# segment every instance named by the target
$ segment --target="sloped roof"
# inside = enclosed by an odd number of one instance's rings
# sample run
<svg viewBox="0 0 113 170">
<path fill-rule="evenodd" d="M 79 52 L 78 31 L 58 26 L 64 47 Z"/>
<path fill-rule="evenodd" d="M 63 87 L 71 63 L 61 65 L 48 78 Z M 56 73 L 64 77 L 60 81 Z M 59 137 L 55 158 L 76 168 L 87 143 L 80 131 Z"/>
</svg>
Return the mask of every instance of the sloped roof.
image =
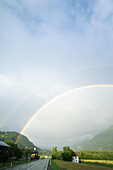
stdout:
<svg viewBox="0 0 113 170">
<path fill-rule="evenodd" d="M 9 147 L 11 147 L 9 145 L 2 141 L 0 141 L 0 146 Z"/>
<path fill-rule="evenodd" d="M 72 155 L 73 156 L 78 156 L 74 151 Z"/>
</svg>

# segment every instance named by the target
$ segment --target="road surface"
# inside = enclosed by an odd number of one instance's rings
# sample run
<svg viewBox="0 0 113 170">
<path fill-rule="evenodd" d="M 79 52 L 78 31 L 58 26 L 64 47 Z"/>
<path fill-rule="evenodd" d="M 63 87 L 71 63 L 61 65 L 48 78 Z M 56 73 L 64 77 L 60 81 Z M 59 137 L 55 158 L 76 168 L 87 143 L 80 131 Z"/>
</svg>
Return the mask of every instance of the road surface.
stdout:
<svg viewBox="0 0 113 170">
<path fill-rule="evenodd" d="M 15 166 L 7 168 L 7 170 L 47 170 L 49 159 L 49 158 L 45 159 L 39 159 L 39 160 L 28 163 L 22 164 Z"/>
</svg>

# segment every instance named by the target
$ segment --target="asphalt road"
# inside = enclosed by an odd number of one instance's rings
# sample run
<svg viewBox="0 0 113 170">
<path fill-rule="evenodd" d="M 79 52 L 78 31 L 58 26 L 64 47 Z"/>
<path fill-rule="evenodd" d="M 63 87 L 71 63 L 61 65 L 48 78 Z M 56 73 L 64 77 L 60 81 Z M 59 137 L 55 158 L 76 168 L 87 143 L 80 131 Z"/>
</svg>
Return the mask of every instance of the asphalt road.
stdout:
<svg viewBox="0 0 113 170">
<path fill-rule="evenodd" d="M 9 170 L 47 170 L 49 159 L 49 158 L 45 159 L 40 159 L 37 161 L 32 162 L 28 163 L 22 164 L 15 166 L 7 168 Z"/>
</svg>

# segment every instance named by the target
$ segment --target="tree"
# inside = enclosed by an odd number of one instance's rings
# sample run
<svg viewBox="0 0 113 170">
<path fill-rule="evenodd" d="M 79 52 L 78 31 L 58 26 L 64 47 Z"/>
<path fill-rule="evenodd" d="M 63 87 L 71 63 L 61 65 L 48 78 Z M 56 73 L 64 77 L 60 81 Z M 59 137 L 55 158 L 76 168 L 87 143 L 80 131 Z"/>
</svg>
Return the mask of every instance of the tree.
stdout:
<svg viewBox="0 0 113 170">
<path fill-rule="evenodd" d="M 65 146 L 64 148 L 63 146 L 63 151 L 66 152 L 70 150 L 70 147 L 69 146 Z"/>
<path fill-rule="evenodd" d="M 62 159 L 65 161 L 72 161 L 72 156 L 73 152 L 70 148 L 69 146 L 65 146 L 64 148 L 63 146 Z"/>
<path fill-rule="evenodd" d="M 62 151 L 57 151 L 57 158 L 58 160 L 62 160 Z"/>
<path fill-rule="evenodd" d="M 57 159 L 57 147 L 53 147 L 52 150 L 52 159 Z"/>
<path fill-rule="evenodd" d="M 28 159 L 31 153 L 31 149 L 27 147 L 26 147 L 24 151 L 24 155 L 28 161 Z"/>
<path fill-rule="evenodd" d="M 2 163 L 3 162 L 7 162 L 9 158 L 9 155 L 7 150 L 6 149 L 2 149 L 1 151 L 0 149 L 0 162 Z"/>
<path fill-rule="evenodd" d="M 8 149 L 9 157 L 17 158 L 15 159 L 20 159 L 21 158 L 23 154 L 22 150 L 18 148 L 17 144 L 15 144 L 12 142 L 5 142 L 11 147 Z"/>
<path fill-rule="evenodd" d="M 15 153 L 16 160 L 17 159 L 21 159 L 23 155 L 23 151 L 19 148 L 18 147 Z"/>
<path fill-rule="evenodd" d="M 71 150 L 69 146 L 65 146 L 64 148 L 63 146 L 63 151 L 57 151 L 57 147 L 53 147 L 52 150 L 52 159 L 55 159 L 67 161 L 72 161 L 72 157 L 73 151 Z"/>
</svg>

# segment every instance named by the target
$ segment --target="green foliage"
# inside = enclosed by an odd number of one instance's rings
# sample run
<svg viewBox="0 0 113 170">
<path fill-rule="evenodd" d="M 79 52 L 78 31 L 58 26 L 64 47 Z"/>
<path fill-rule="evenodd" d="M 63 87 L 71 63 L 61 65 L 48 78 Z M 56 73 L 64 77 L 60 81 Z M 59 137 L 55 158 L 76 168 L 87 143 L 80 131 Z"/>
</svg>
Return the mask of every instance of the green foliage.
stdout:
<svg viewBox="0 0 113 170">
<path fill-rule="evenodd" d="M 80 159 L 84 159 L 97 160 L 113 160 L 113 151 L 90 151 L 84 150 L 86 151 L 80 151 L 78 154 Z"/>
<path fill-rule="evenodd" d="M 12 142 L 5 142 L 11 147 L 7 149 L 9 150 L 8 151 L 9 157 L 15 157 L 16 159 L 20 159 L 21 158 L 23 154 L 22 150 L 18 148 L 17 144 L 15 144 Z"/>
<path fill-rule="evenodd" d="M 63 151 L 66 152 L 70 150 L 70 147 L 69 146 L 65 146 L 64 148 L 63 146 Z"/>
<path fill-rule="evenodd" d="M 52 159 L 62 160 L 67 161 L 72 161 L 72 155 L 73 151 L 71 150 L 69 146 L 65 146 L 64 148 L 63 146 L 63 151 L 57 151 L 57 147 L 53 147 L 52 150 Z"/>
<path fill-rule="evenodd" d="M 65 161 L 72 161 L 72 156 L 73 152 L 70 148 L 69 146 L 65 146 L 64 148 L 63 146 L 62 159 Z"/>
<path fill-rule="evenodd" d="M 52 159 L 57 159 L 57 147 L 53 147 L 52 150 Z"/>
<path fill-rule="evenodd" d="M 62 160 L 62 151 L 57 151 L 57 147 L 53 147 L 52 150 L 52 159 L 55 159 Z"/>
<path fill-rule="evenodd" d="M 15 155 L 16 159 L 21 159 L 23 155 L 23 153 L 21 149 L 17 148 L 16 153 L 15 151 Z"/>
<path fill-rule="evenodd" d="M 41 149 L 37 147 L 31 142 L 29 140 L 26 136 L 22 135 L 21 135 L 17 144 L 20 149 L 26 148 L 24 147 L 33 148 L 31 149 L 36 148 L 38 150 L 39 150 Z M 6 142 L 6 141 L 10 141 L 14 143 L 16 139 L 19 134 L 20 133 L 14 132 L 9 132 L 11 131 L 5 132 L 1 132 L 0 130 L 0 140 Z"/>
<path fill-rule="evenodd" d="M 8 151 L 3 149 L 2 151 L 1 149 L 0 156 L 0 162 L 7 162 L 9 158 L 9 156 Z"/>
<path fill-rule="evenodd" d="M 27 161 L 30 156 L 31 150 L 28 148 L 27 147 L 24 151 L 24 156 L 26 157 Z"/>
<path fill-rule="evenodd" d="M 58 151 L 57 154 L 57 158 L 58 160 L 62 160 L 63 159 L 62 156 L 62 151 Z"/>
<path fill-rule="evenodd" d="M 35 147 L 36 149 L 40 155 L 51 155 L 51 151 L 49 150 L 45 150 L 47 149 L 42 150 L 34 145 L 33 143 L 29 141 L 29 140 L 26 136 L 22 135 L 21 135 L 17 144 L 20 149 L 22 149 L 26 147 L 31 148 L 33 150 Z M 6 141 L 10 141 L 14 143 L 16 139 L 19 134 L 20 133 L 8 131 L 9 132 L 1 132 L 0 130 L 0 140 L 6 142 Z"/>
</svg>

